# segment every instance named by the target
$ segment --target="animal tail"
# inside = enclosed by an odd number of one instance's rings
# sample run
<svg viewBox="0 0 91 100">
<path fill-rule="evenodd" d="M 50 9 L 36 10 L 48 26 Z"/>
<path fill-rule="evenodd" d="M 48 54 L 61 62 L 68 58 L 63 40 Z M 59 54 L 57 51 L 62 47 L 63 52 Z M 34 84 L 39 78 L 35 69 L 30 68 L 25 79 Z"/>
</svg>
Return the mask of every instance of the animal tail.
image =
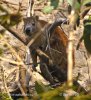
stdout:
<svg viewBox="0 0 91 100">
<path fill-rule="evenodd" d="M 54 31 L 57 26 L 61 26 L 61 24 L 67 24 L 68 22 L 69 21 L 65 18 L 66 19 L 58 19 L 55 21 L 54 22 L 49 28 L 48 30 L 48 34 L 50 34 L 50 37 L 51 35 Z"/>
</svg>

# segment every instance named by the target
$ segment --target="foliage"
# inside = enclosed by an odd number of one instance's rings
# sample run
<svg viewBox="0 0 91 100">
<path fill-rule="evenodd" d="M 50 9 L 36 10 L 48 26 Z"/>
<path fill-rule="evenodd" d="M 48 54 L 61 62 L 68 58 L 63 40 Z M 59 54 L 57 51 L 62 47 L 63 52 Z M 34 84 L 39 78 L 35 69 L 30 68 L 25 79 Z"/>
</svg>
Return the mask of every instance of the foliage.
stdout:
<svg viewBox="0 0 91 100">
<path fill-rule="evenodd" d="M 64 90 L 67 88 L 65 84 L 63 86 L 56 88 L 52 88 L 48 86 L 44 86 L 41 82 L 36 82 L 35 87 L 36 90 L 38 94 L 38 98 L 40 98 L 42 100 L 64 100 L 63 94 L 62 96 Z"/>
<path fill-rule="evenodd" d="M 35 89 L 38 95 L 38 99 L 41 98 L 41 100 L 63 100 L 65 99 L 63 95 L 62 94 L 65 90 L 66 88 L 67 90 L 66 86 L 63 86 L 65 85 L 59 87 L 55 89 L 53 89 L 48 86 L 46 86 L 41 83 L 37 81 L 35 83 Z M 13 26 L 17 24 L 21 21 L 22 17 L 20 13 L 19 12 L 15 13 L 9 13 L 7 9 L 4 9 L 4 7 L 0 5 L 0 14 L 1 12 L 0 19 L 0 24 L 4 24 L 6 26 Z M 79 21 L 83 11 L 84 13 L 85 11 L 84 9 L 80 9 L 84 6 L 86 7 L 86 4 L 91 3 L 91 0 L 67 0 L 67 1 L 75 12 L 73 20 L 74 24 L 74 27 L 78 25 L 78 21 Z M 91 43 L 91 16 L 89 16 L 89 19 L 84 22 L 84 28 L 83 37 L 85 46 L 87 50 L 87 51 L 91 53 L 91 46 L 90 41 Z M 50 5 L 45 6 L 42 10 L 43 13 L 47 14 L 52 13 L 53 10 L 58 8 L 59 6 L 59 4 L 60 0 L 48 0 L 50 1 Z M 72 100 L 90 100 L 91 98 L 91 96 L 87 95 L 80 95 L 76 97 L 72 97 Z M 0 94 L 0 100 L 10 100 L 7 94 L 1 93 Z M 3 53 L 3 51 L 0 47 L 0 55 L 4 54 Z M 61 93 L 61 97 L 60 95 Z"/>
<path fill-rule="evenodd" d="M 84 21 L 84 26 L 83 37 L 85 46 L 88 52 L 91 53 L 91 43 L 90 45 L 91 41 L 91 20 L 89 16 L 89 19 Z"/>
<path fill-rule="evenodd" d="M 25 100 L 22 98 L 18 98 L 20 99 L 16 99 L 19 100 Z"/>
<path fill-rule="evenodd" d="M 8 95 L 7 93 L 0 93 L 0 100 L 11 100 Z"/>
<path fill-rule="evenodd" d="M 54 8 L 55 10 L 58 6 L 59 2 L 59 0 L 50 0 L 51 4 L 51 6 L 55 7 Z"/>
<path fill-rule="evenodd" d="M 91 100 L 91 95 L 82 95 L 72 98 L 72 100 Z"/>
<path fill-rule="evenodd" d="M 42 11 L 42 12 L 46 14 L 51 13 L 54 8 L 52 7 L 54 6 L 45 6 Z"/>
<path fill-rule="evenodd" d="M 74 27 L 80 26 L 79 25 L 80 19 L 83 13 L 87 11 L 83 9 L 82 9 L 84 5 L 85 8 L 87 4 L 91 3 L 91 0 L 81 0 L 83 1 L 79 0 L 67 0 L 67 1 L 70 5 L 72 7 L 72 11 L 73 9 L 75 13 L 74 12 L 73 18 L 70 19 L 73 19 L 73 23 Z M 50 90 L 45 92 L 46 91 L 41 91 L 42 94 L 40 95 L 42 99 L 43 100 L 62 100 L 60 99 L 64 100 L 64 97 L 63 96 L 59 96 L 60 93 L 64 93 L 62 92 L 66 89 L 61 87 L 62 89 L 57 88 L 57 89 Z M 91 39 L 90 40 L 91 35 L 90 37 L 91 33 L 91 21 L 89 17 L 88 22 L 87 21 L 84 25 L 84 33 L 83 31 L 84 37 L 84 42 L 86 47 L 88 51 L 90 51 L 91 54 L 91 43 L 90 45 Z M 53 0 L 50 0 L 51 4 L 50 6 L 44 8 L 45 13 L 48 12 L 46 13 L 51 13 L 53 9 L 56 9 L 58 6 L 59 5 L 55 2 L 54 4 Z M 85 95 L 81 95 L 81 93 L 79 96 L 75 97 L 70 97 L 71 100 L 82 100 L 80 99 L 86 100 L 90 100 L 91 98 L 89 95 L 86 95 L 86 98 Z M 51 10 L 52 5 L 54 8 L 52 8 Z M 76 89 L 79 87 L 75 87 Z M 91 9 L 90 7 L 89 10 Z M 85 41 L 86 39 L 86 43 Z"/>
<path fill-rule="evenodd" d="M 2 48 L 0 48 L 0 56 L 4 55 L 2 54 L 4 53 Z"/>
<path fill-rule="evenodd" d="M 91 0 L 82 0 L 82 6 L 87 5 L 85 4 L 91 3 Z"/>
<path fill-rule="evenodd" d="M 79 10 L 81 6 L 81 2 L 80 2 L 77 0 L 67 0 L 68 2 L 72 7 L 73 8 L 76 10 L 78 9 Z"/>
<path fill-rule="evenodd" d="M 35 89 L 38 94 L 48 91 L 48 89 L 46 88 L 44 84 L 38 81 L 36 81 L 35 84 Z"/>
<path fill-rule="evenodd" d="M 80 21 L 79 22 L 80 18 L 84 18 L 84 17 L 91 8 L 91 0 L 81 0 L 83 1 L 77 0 L 67 0 L 68 2 L 72 7 L 73 10 L 74 8 L 74 12 L 75 12 L 73 16 L 74 18 L 73 19 L 74 27 L 79 26 L 78 24 Z M 88 19 L 84 21 L 85 23 L 84 22 L 84 27 L 83 38 L 85 46 L 88 52 L 91 53 L 91 44 L 90 46 L 91 38 L 90 40 L 91 34 L 91 20 L 90 15 Z M 87 8 L 88 6 L 88 10 Z"/>
<path fill-rule="evenodd" d="M 46 6 L 42 9 L 42 12 L 46 14 L 52 13 L 53 10 L 58 8 L 60 2 L 63 2 L 60 0 L 48 0 L 50 1 L 50 5 Z"/>
<path fill-rule="evenodd" d="M 21 21 L 21 17 L 22 17 L 20 13 L 19 12 L 15 13 L 10 13 L 7 9 L 9 8 L 5 9 L 1 4 L 0 6 L 0 14 L 1 12 L 0 17 L 0 24 L 3 24 L 7 26 L 13 26 L 17 24 Z"/>
<path fill-rule="evenodd" d="M 41 83 L 40 82 L 36 82 L 36 86 L 38 90 L 36 90 L 38 94 L 37 98 L 35 99 L 37 100 L 41 99 L 42 100 L 65 100 L 65 95 L 64 97 L 65 90 L 69 89 L 66 84 L 65 84 L 60 87 L 55 88 L 53 89 L 48 87 L 50 86 L 45 86 Z M 69 99 L 67 100 L 90 100 L 91 99 L 91 95 L 84 95 L 84 93 L 82 93 L 78 94 L 76 97 L 76 95 L 72 96 L 68 96 Z M 76 91 L 77 91 L 78 87 L 74 85 L 73 87 L 72 85 L 72 89 Z"/>
</svg>

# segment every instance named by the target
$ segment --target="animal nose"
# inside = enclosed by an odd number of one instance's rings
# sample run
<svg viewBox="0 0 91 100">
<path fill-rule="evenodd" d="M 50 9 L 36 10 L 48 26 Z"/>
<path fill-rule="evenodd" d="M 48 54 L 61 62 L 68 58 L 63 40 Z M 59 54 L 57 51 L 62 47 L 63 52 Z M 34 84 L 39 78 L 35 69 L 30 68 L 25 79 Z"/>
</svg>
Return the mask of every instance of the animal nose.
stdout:
<svg viewBox="0 0 91 100">
<path fill-rule="evenodd" d="M 31 29 L 30 28 L 26 28 L 25 32 L 27 33 L 25 34 L 29 34 L 31 31 Z"/>
</svg>

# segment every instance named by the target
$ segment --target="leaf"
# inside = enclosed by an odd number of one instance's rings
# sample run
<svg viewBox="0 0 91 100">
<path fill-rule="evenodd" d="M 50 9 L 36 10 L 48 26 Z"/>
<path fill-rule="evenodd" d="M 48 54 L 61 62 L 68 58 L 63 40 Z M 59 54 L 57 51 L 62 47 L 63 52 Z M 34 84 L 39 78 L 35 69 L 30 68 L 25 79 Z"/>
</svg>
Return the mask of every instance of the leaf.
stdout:
<svg viewBox="0 0 91 100">
<path fill-rule="evenodd" d="M 0 11 L 8 13 L 8 12 L 5 8 L 0 5 Z"/>
<path fill-rule="evenodd" d="M 22 16 L 18 13 L 14 14 L 8 14 L 0 16 L 0 23 L 5 25 L 6 26 L 13 26 L 17 24 L 21 21 Z"/>
<path fill-rule="evenodd" d="M 73 0 L 67 0 L 67 1 L 72 7 L 73 3 Z"/>
<path fill-rule="evenodd" d="M 0 100 L 11 100 L 8 95 L 7 93 L 0 93 Z"/>
<path fill-rule="evenodd" d="M 91 95 L 89 94 L 85 95 L 81 95 L 73 97 L 71 100 L 91 100 Z"/>
<path fill-rule="evenodd" d="M 51 99 L 52 100 L 64 100 L 66 99 L 62 96 L 56 96 Z"/>
<path fill-rule="evenodd" d="M 43 85 L 44 84 L 38 81 L 36 81 L 35 84 L 35 90 L 36 90 L 38 94 L 43 93 L 47 91 L 46 87 Z"/>
<path fill-rule="evenodd" d="M 54 8 L 53 6 L 45 6 L 42 11 L 43 13 L 47 14 L 51 13 Z"/>
<path fill-rule="evenodd" d="M 79 11 L 81 6 L 81 2 L 80 4 L 77 0 L 73 3 L 75 3 L 73 6 L 73 7 L 77 12 L 77 9 L 79 13 Z"/>
<path fill-rule="evenodd" d="M 58 6 L 59 2 L 59 0 L 50 0 L 51 2 L 51 6 L 55 7 L 54 8 L 55 10 Z"/>
<path fill-rule="evenodd" d="M 2 48 L 0 48 L 0 56 L 2 56 L 4 52 Z"/>
<path fill-rule="evenodd" d="M 84 25 L 84 33 L 83 31 L 84 37 L 84 43 L 87 51 L 91 54 L 91 19 L 90 18 L 87 20 L 85 20 Z"/>
<path fill-rule="evenodd" d="M 18 14 L 11 14 L 10 17 L 10 23 L 12 26 L 19 23 L 20 22 L 22 17 L 21 14 L 17 13 Z"/>
<path fill-rule="evenodd" d="M 91 0 L 82 0 L 82 6 L 84 6 L 89 3 L 91 3 Z"/>
<path fill-rule="evenodd" d="M 77 11 L 78 10 L 79 12 L 81 5 L 81 3 L 77 1 L 79 0 L 67 0 L 67 1 L 72 7 L 74 9 Z"/>
</svg>

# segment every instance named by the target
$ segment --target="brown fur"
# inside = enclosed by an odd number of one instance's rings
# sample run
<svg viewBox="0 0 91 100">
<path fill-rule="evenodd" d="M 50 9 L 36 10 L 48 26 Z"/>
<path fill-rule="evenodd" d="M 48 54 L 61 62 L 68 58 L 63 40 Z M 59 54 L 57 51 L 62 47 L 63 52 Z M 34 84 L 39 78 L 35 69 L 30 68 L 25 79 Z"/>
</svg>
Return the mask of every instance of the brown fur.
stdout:
<svg viewBox="0 0 91 100">
<path fill-rule="evenodd" d="M 34 66 L 37 66 L 37 56 L 39 56 L 40 60 L 40 62 L 43 64 L 40 64 L 40 68 L 43 76 L 51 83 L 54 84 L 53 80 L 53 76 L 54 77 L 58 78 L 59 81 L 66 81 L 67 75 L 67 56 L 66 49 L 68 41 L 68 39 L 66 35 L 62 29 L 58 26 L 57 26 L 54 31 L 55 32 L 51 33 L 51 38 L 50 36 L 49 41 L 51 49 L 47 48 L 47 39 L 48 39 L 46 35 L 46 28 L 45 31 L 41 33 L 41 34 L 30 47 L 31 53 L 32 58 Z M 35 29 L 38 29 L 35 33 L 31 35 L 30 39 L 33 38 L 34 35 L 38 33 L 39 30 L 47 24 L 47 22 L 39 20 L 36 23 L 36 24 L 38 28 Z M 39 53 L 38 51 L 37 53 L 37 49 L 40 49 Z M 49 28 L 50 25 L 49 24 L 47 28 Z"/>
</svg>

